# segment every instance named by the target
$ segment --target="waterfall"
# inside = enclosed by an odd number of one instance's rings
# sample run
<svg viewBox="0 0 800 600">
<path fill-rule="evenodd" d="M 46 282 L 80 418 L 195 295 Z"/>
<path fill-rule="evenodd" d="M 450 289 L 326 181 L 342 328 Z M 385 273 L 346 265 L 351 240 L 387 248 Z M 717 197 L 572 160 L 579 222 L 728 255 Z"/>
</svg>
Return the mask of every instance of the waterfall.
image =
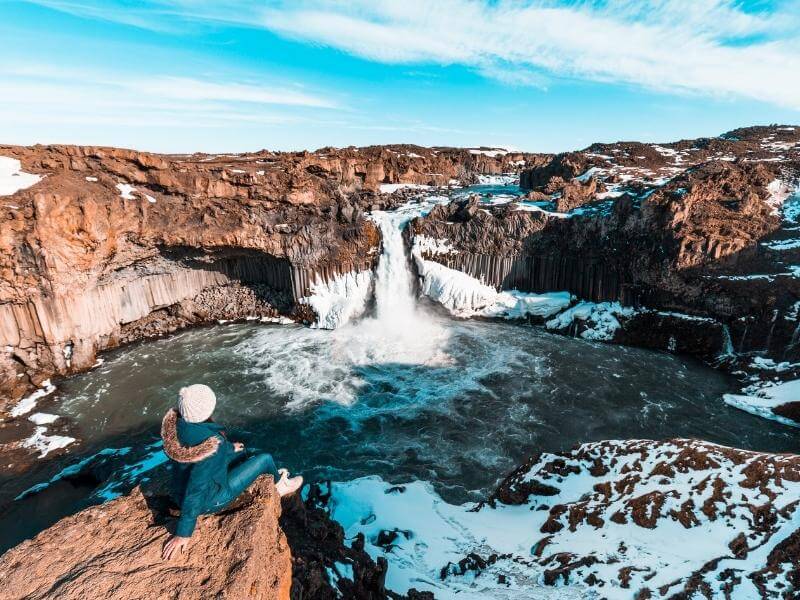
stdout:
<svg viewBox="0 0 800 600">
<path fill-rule="evenodd" d="M 432 335 L 431 328 L 440 329 L 432 324 L 432 316 L 416 303 L 414 275 L 406 249 L 402 231 L 412 219 L 429 211 L 442 198 L 434 197 L 420 202 L 410 202 L 392 211 L 374 211 L 368 216 L 380 229 L 382 237 L 382 252 L 375 270 L 348 273 L 336 277 L 330 281 L 318 282 L 311 286 L 311 294 L 299 301 L 311 306 L 317 315 L 314 327 L 329 329 L 338 329 L 346 325 L 360 326 L 364 334 L 369 330 L 375 334 L 387 335 L 402 338 L 412 346 L 417 346 L 419 341 L 408 339 L 419 335 L 420 329 L 425 329 L 428 335 Z M 366 311 L 372 297 L 375 301 L 375 315 L 371 318 L 358 320 Z"/>
<path fill-rule="evenodd" d="M 731 357 L 735 356 L 735 352 L 732 341 L 729 328 L 727 324 L 723 324 L 722 330 L 723 338 L 723 345 L 720 357 Z"/>
<path fill-rule="evenodd" d="M 328 285 L 306 300 L 319 313 L 335 317 L 326 320 L 332 329 L 331 340 L 338 352 L 354 365 L 369 365 L 395 363 L 434 366 L 449 364 L 452 360 L 447 350 L 451 329 L 447 323 L 417 303 L 414 277 L 402 232 L 410 220 L 421 214 L 430 204 L 415 203 L 403 206 L 393 211 L 373 211 L 369 217 L 380 229 L 382 236 L 382 250 L 375 272 L 369 272 L 369 285 L 334 286 Z M 374 314 L 360 318 L 360 308 L 367 306 L 367 292 L 374 301 Z M 358 307 L 358 311 L 342 310 L 352 304 Z"/>
<path fill-rule="evenodd" d="M 376 271 L 375 290 L 376 314 L 377 320 L 392 328 L 401 327 L 413 324 L 418 319 L 414 289 L 413 275 L 410 269 L 402 232 L 405 226 L 416 213 L 375 211 L 372 215 L 373 220 L 377 223 L 381 231 L 383 242 L 383 251 Z"/>
</svg>

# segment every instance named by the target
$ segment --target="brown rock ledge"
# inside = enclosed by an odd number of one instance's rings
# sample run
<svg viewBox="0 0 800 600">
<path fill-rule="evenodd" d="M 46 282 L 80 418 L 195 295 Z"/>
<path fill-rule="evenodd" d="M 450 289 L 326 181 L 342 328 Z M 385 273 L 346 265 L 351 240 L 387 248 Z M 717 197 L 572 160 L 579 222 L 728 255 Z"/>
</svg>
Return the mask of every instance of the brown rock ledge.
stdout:
<svg viewBox="0 0 800 600">
<path fill-rule="evenodd" d="M 132 493 L 102 505 L 92 507 L 66 518 L 0 557 L 0 600 L 57 598 L 63 600 L 94 598 L 123 598 L 127 600 L 216 598 L 289 600 L 292 580 L 292 559 L 288 542 L 278 522 L 281 512 L 281 503 L 271 479 L 262 476 L 238 505 L 227 511 L 200 519 L 189 552 L 169 562 L 161 560 L 161 551 L 168 534 L 163 507 L 156 496 L 146 496 L 138 486 Z"/>
</svg>

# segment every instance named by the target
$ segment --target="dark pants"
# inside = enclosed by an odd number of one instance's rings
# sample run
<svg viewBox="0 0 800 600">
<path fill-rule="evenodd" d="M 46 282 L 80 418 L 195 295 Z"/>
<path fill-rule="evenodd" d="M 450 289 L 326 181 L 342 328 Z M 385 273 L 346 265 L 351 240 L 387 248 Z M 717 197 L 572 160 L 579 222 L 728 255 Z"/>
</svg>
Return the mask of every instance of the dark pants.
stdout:
<svg viewBox="0 0 800 600">
<path fill-rule="evenodd" d="M 253 483 L 257 477 L 263 474 L 268 474 L 272 475 L 276 484 L 280 477 L 272 456 L 266 452 L 248 457 L 231 468 L 228 472 L 228 490 L 221 490 L 213 499 L 213 511 L 215 512 L 224 508 L 233 501 Z"/>
</svg>

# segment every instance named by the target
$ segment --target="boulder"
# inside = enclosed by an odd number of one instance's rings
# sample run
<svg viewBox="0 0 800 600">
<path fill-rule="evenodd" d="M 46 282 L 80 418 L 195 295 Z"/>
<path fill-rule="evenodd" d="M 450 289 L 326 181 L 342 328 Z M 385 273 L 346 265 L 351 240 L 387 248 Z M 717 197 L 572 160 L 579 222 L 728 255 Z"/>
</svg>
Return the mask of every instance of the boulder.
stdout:
<svg viewBox="0 0 800 600">
<path fill-rule="evenodd" d="M 151 496 L 139 486 L 129 494 L 102 505 L 91 507 L 64 519 L 35 537 L 10 550 L 0 558 L 0 600 L 57 598 L 63 600 L 94 598 L 110 598 L 131 600 L 216 598 L 289 600 L 292 577 L 292 558 L 287 540 L 278 522 L 282 504 L 270 477 L 261 477 L 236 505 L 218 514 L 201 517 L 186 553 L 169 561 L 162 560 L 161 553 L 174 519 L 169 516 L 163 497 Z"/>
</svg>

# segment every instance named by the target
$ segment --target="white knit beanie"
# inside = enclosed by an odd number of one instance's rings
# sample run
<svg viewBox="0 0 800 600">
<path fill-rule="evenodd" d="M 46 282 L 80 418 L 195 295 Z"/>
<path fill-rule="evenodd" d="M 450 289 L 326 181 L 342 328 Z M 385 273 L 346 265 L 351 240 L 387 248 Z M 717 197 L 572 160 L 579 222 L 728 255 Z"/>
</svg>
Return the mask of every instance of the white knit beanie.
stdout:
<svg viewBox="0 0 800 600">
<path fill-rule="evenodd" d="M 216 402 L 216 397 L 213 391 L 209 386 L 202 384 L 194 384 L 189 386 L 181 388 L 179 391 L 178 410 L 185 421 L 193 423 L 199 423 L 207 420 L 212 414 L 215 408 Z"/>
</svg>

